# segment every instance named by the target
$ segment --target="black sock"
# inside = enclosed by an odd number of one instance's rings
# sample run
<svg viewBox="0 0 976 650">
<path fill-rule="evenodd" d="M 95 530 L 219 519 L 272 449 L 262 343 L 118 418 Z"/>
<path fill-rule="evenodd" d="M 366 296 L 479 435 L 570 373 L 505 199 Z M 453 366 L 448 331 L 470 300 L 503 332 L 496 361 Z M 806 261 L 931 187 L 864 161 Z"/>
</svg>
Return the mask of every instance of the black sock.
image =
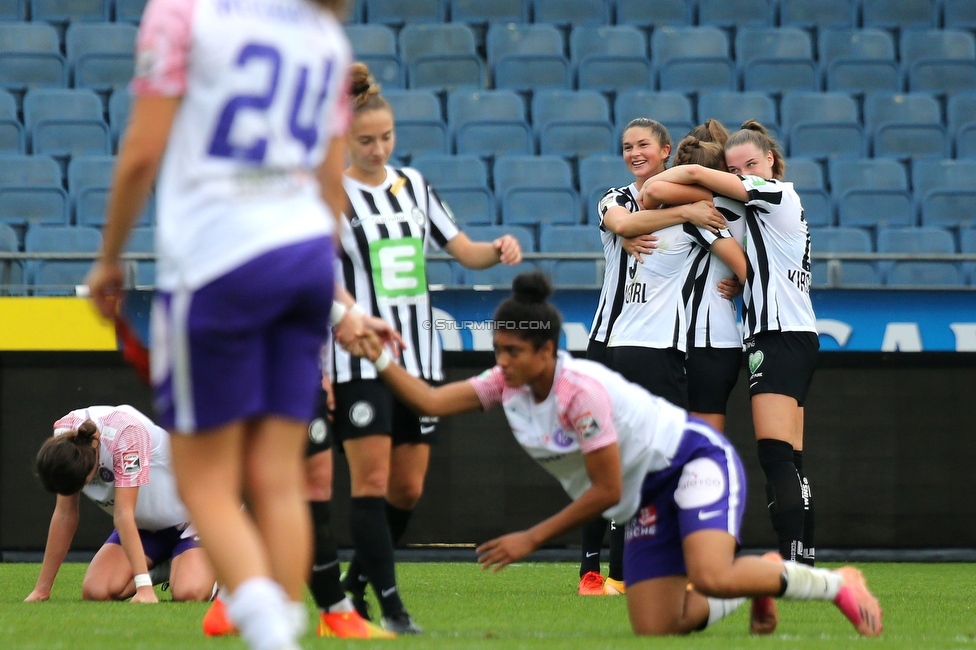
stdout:
<svg viewBox="0 0 976 650">
<path fill-rule="evenodd" d="M 384 615 L 391 616 L 405 610 L 397 589 L 395 574 L 393 546 L 385 514 L 385 499 L 381 497 L 353 497 L 351 501 L 350 514 L 350 531 L 362 572 L 367 575 L 377 597 Z"/>
<path fill-rule="evenodd" d="M 319 610 L 325 611 L 345 598 L 340 582 L 340 569 L 335 540 L 330 526 L 331 512 L 331 501 L 311 501 L 310 506 L 313 522 L 314 546 L 313 563 L 309 586 Z"/>
<path fill-rule="evenodd" d="M 610 528 L 610 540 L 609 563 L 608 578 L 622 582 L 623 578 L 623 564 L 624 552 L 625 530 L 626 526 L 613 522 Z"/>
<path fill-rule="evenodd" d="M 804 506 L 803 557 L 799 561 L 814 567 L 816 550 L 815 543 L 815 520 L 812 493 L 809 482 L 803 471 L 803 452 L 794 450 L 794 463 L 801 481 L 801 487 Z"/>
<path fill-rule="evenodd" d="M 600 557 L 608 522 L 601 515 L 582 528 L 582 542 L 580 572 L 580 577 L 589 572 L 600 573 Z"/>
<path fill-rule="evenodd" d="M 387 501 L 385 504 L 387 521 L 389 526 L 392 541 L 395 547 L 404 534 L 414 511 L 401 509 L 391 504 Z"/>
<path fill-rule="evenodd" d="M 779 542 L 779 551 L 785 560 L 801 561 L 803 552 L 804 510 L 800 479 L 794 463 L 792 445 L 783 441 L 772 439 L 760 439 L 757 444 L 759 461 L 767 480 L 766 486 L 767 500 L 771 520 Z"/>
</svg>

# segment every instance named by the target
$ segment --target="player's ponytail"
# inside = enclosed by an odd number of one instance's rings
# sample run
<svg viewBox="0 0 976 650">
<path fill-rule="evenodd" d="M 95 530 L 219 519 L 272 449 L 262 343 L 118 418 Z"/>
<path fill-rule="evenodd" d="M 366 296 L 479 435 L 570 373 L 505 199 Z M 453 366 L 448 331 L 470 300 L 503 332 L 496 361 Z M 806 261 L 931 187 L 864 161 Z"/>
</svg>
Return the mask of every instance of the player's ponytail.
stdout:
<svg viewBox="0 0 976 650">
<path fill-rule="evenodd" d="M 361 62 L 355 62 L 351 67 L 349 73 L 349 84 L 351 101 L 355 115 L 374 110 L 392 110 L 386 99 L 382 96 L 380 84 L 376 82 L 367 65 Z"/>
<path fill-rule="evenodd" d="M 520 338 L 530 341 L 537 351 L 547 341 L 552 341 L 557 350 L 561 331 L 562 319 L 560 313 L 547 299 L 552 293 L 552 286 L 547 276 L 538 270 L 519 274 L 513 281 L 513 295 L 502 302 L 496 310 L 494 318 L 494 329 L 516 333 Z"/>
<path fill-rule="evenodd" d="M 76 494 L 85 486 L 98 458 L 98 449 L 93 443 L 97 433 L 97 428 L 92 420 L 87 420 L 77 429 L 49 439 L 41 446 L 35 461 L 35 471 L 46 491 L 66 496 Z"/>
<path fill-rule="evenodd" d="M 716 143 L 723 147 L 730 137 L 729 132 L 720 121 L 713 119 L 708 119 L 702 124 L 697 126 L 688 133 L 688 136 L 694 137 L 703 142 L 709 142 Z"/>
<path fill-rule="evenodd" d="M 701 140 L 689 134 L 679 144 L 676 152 L 673 166 L 693 164 L 723 171 L 727 170 L 724 157 L 724 150 L 721 145 L 715 142 Z"/>
<path fill-rule="evenodd" d="M 768 133 L 767 129 L 761 124 L 754 120 L 748 120 L 742 124 L 741 129 L 730 136 L 725 145 L 726 151 L 736 146 L 749 143 L 753 144 L 764 155 L 771 152 L 773 156 L 772 178 L 781 179 L 785 171 L 785 160 L 780 146 Z"/>
</svg>

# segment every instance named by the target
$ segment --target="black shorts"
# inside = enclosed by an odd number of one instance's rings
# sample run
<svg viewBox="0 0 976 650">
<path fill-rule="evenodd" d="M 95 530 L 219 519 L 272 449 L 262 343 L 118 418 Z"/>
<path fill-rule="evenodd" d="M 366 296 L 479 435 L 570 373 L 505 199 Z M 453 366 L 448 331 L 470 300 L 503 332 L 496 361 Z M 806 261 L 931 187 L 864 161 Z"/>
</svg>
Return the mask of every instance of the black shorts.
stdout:
<svg viewBox="0 0 976 650">
<path fill-rule="evenodd" d="M 761 333 L 745 341 L 750 377 L 749 382 L 750 396 L 765 393 L 772 393 L 785 395 L 795 398 L 800 406 L 804 405 L 817 361 L 819 342 L 817 334 L 810 332 L 790 332 L 770 331 Z"/>
<path fill-rule="evenodd" d="M 412 443 L 433 444 L 437 442 L 437 417 L 419 416 L 396 398 L 383 381 L 378 380 L 355 380 L 334 385 L 336 408 L 334 416 L 334 436 L 340 445 L 343 441 L 371 435 L 390 435 L 393 446 Z"/>
<path fill-rule="evenodd" d="M 688 409 L 688 386 L 684 363 L 686 354 L 675 348 L 662 349 L 636 346 L 608 347 L 608 367 L 619 373 L 626 379 L 641 386 L 653 394 L 659 396 L 684 409 Z"/>
<path fill-rule="evenodd" d="M 688 385 L 689 411 L 696 413 L 725 415 L 728 399 L 737 381 L 742 363 L 742 348 L 689 347 L 685 363 Z"/>
<path fill-rule="evenodd" d="M 609 367 L 607 347 L 606 342 L 601 342 L 594 339 L 590 339 L 586 351 L 586 360 L 594 361 Z"/>
<path fill-rule="evenodd" d="M 308 425 L 308 440 L 306 450 L 306 457 L 311 457 L 321 452 L 329 450 L 333 447 L 333 426 L 329 419 L 330 413 L 327 406 L 327 393 L 320 388 L 317 395 L 316 416 Z"/>
</svg>

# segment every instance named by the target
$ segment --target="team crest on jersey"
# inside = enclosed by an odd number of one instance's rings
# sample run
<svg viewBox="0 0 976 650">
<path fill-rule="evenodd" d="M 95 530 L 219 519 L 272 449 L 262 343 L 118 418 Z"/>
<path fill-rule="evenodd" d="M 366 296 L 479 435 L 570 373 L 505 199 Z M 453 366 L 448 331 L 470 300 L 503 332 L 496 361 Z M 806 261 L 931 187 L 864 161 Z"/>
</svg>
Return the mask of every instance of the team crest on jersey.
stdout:
<svg viewBox="0 0 976 650">
<path fill-rule="evenodd" d="M 142 468 L 141 458 L 138 452 L 134 451 L 124 452 L 122 456 L 122 472 L 127 475 L 138 474 Z"/>
<path fill-rule="evenodd" d="M 761 350 L 757 350 L 757 351 L 750 353 L 748 357 L 748 364 L 751 375 L 755 373 L 761 365 L 764 360 L 764 355 Z"/>
<path fill-rule="evenodd" d="M 371 403 L 361 400 L 352 405 L 349 414 L 350 421 L 356 426 L 361 428 L 367 426 L 373 421 L 375 413 Z"/>
<path fill-rule="evenodd" d="M 114 474 L 112 470 L 107 467 L 101 466 L 98 471 L 98 480 L 106 484 L 110 484 L 114 483 Z"/>
<path fill-rule="evenodd" d="M 574 424 L 575 428 L 580 434 L 584 440 L 588 440 L 596 436 L 600 433 L 601 429 L 596 419 L 588 412 L 576 420 Z"/>
<path fill-rule="evenodd" d="M 414 207 L 411 212 L 411 217 L 418 226 L 423 227 L 426 221 L 426 215 L 422 209 L 418 207 Z"/>
</svg>

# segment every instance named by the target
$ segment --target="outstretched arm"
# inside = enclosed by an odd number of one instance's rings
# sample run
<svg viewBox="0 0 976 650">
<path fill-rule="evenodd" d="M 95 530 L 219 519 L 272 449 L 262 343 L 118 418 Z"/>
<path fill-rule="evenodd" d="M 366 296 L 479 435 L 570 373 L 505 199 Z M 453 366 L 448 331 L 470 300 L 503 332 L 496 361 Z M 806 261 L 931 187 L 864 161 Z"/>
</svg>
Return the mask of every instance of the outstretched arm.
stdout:
<svg viewBox="0 0 976 650">
<path fill-rule="evenodd" d="M 731 238 L 723 238 L 715 241 L 710 248 L 710 252 L 714 253 L 720 259 L 734 272 L 740 283 L 745 284 L 747 275 L 747 264 L 744 252 L 737 242 Z"/>
<path fill-rule="evenodd" d="M 478 270 L 488 268 L 500 263 L 508 265 L 516 265 L 522 261 L 522 253 L 520 245 L 517 239 L 511 235 L 504 235 L 491 242 L 472 242 L 464 232 L 460 232 L 446 244 L 445 250 L 460 263 L 467 268 Z"/>
<path fill-rule="evenodd" d="M 115 487 L 115 502 L 113 508 L 115 526 L 119 534 L 121 545 L 129 562 L 134 577 L 148 575 L 148 567 L 145 553 L 135 520 L 134 512 L 138 496 L 139 487 Z M 156 603 L 158 600 L 151 584 L 143 586 L 138 586 L 131 602 Z"/>
<path fill-rule="evenodd" d="M 622 207 L 616 206 L 609 208 L 604 215 L 603 223 L 609 230 L 622 237 L 628 238 L 657 231 L 675 225 L 688 222 L 700 227 L 708 228 L 714 232 L 725 227 L 725 221 L 710 201 L 712 195 L 708 194 L 708 201 L 703 201 L 661 209 L 643 210 L 632 213 Z"/>
<path fill-rule="evenodd" d="M 34 589 L 26 598 L 24 602 L 47 601 L 50 597 L 51 591 L 57 574 L 69 549 L 79 522 L 79 493 L 70 496 L 58 495 L 55 508 L 50 525 L 41 570 Z"/>
<path fill-rule="evenodd" d="M 679 165 L 659 173 L 650 180 L 650 184 L 669 182 L 685 185 L 700 185 L 714 193 L 744 202 L 749 200 L 749 196 L 739 177 L 733 174 L 696 165 Z"/>
</svg>

